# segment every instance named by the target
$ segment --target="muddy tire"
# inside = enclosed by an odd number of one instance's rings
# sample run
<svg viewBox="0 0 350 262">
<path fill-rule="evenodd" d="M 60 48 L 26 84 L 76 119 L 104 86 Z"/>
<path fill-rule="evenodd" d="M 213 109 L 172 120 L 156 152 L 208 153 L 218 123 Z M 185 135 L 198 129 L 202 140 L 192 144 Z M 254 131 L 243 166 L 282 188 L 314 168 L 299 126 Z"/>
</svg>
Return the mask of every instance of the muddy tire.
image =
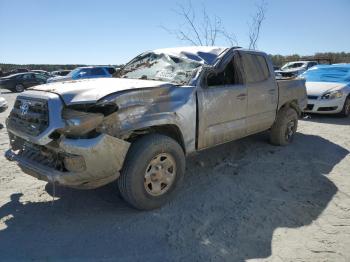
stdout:
<svg viewBox="0 0 350 262">
<path fill-rule="evenodd" d="M 153 134 L 144 136 L 132 143 L 124 163 L 120 178 L 118 180 L 118 186 L 123 199 L 132 206 L 140 210 L 152 210 L 160 207 L 169 201 L 179 187 L 183 179 L 185 170 L 185 157 L 183 149 L 176 141 L 169 137 L 157 134 Z"/>
<path fill-rule="evenodd" d="M 15 91 L 19 93 L 24 91 L 25 88 L 24 87 L 22 84 L 17 84 L 15 87 Z"/>
<path fill-rule="evenodd" d="M 343 108 L 340 114 L 345 117 L 348 117 L 350 114 L 350 96 L 348 96 L 345 101 Z"/>
<path fill-rule="evenodd" d="M 295 134 L 297 130 L 298 122 L 298 115 L 296 111 L 292 108 L 286 107 L 287 108 L 283 108 L 278 112 L 276 121 L 275 122 L 271 129 L 270 136 L 270 142 L 274 145 L 282 146 L 290 144 L 293 140 Z"/>
</svg>

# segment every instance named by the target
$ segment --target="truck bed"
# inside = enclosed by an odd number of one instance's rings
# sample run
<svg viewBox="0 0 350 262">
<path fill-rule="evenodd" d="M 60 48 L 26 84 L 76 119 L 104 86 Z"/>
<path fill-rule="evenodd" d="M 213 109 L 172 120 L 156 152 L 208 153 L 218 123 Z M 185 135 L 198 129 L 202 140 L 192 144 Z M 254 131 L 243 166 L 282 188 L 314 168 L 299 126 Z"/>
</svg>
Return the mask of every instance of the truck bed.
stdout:
<svg viewBox="0 0 350 262">
<path fill-rule="evenodd" d="M 301 109 L 304 109 L 307 105 L 307 99 L 305 83 L 305 79 L 299 78 L 289 78 L 285 79 L 275 80 L 278 82 L 277 83 L 279 91 L 279 102 L 278 109 L 286 102 L 291 100 L 295 100 L 298 104 Z"/>
</svg>

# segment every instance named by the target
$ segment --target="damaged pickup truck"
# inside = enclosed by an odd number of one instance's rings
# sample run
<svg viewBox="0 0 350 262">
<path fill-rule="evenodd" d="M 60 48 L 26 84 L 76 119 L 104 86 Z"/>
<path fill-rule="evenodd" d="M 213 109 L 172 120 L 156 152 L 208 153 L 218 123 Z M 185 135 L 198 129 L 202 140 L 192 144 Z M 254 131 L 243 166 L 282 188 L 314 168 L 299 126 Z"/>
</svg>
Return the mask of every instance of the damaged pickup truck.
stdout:
<svg viewBox="0 0 350 262">
<path fill-rule="evenodd" d="M 157 208 L 166 203 L 179 187 L 184 176 L 186 155 L 259 132 L 269 130 L 272 143 L 276 145 L 287 145 L 292 141 L 297 129 L 298 117 L 307 104 L 304 79 L 282 80 L 276 82 L 271 62 L 265 53 L 237 48 L 205 47 L 188 47 L 155 50 L 141 54 L 132 60 L 112 78 L 80 80 L 54 83 L 37 86 L 19 95 L 7 120 L 7 125 L 11 147 L 5 154 L 8 159 L 17 162 L 24 172 L 40 179 L 63 186 L 85 189 L 96 188 L 116 180 L 122 197 L 135 208 L 146 210 Z"/>
</svg>

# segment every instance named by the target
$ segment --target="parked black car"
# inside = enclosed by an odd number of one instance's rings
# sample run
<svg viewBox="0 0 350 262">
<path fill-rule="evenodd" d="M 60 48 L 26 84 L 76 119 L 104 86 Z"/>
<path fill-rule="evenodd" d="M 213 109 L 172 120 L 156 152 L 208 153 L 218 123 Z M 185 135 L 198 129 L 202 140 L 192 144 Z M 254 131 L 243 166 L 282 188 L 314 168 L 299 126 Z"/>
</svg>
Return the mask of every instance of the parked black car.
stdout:
<svg viewBox="0 0 350 262">
<path fill-rule="evenodd" d="M 29 73 L 31 72 L 27 73 L 21 73 L 12 75 L 5 77 L 0 78 L 0 88 L 9 90 L 13 92 L 22 92 L 26 89 L 30 87 L 46 83 L 48 78 L 47 76 L 41 74 L 33 73 Z"/>
<path fill-rule="evenodd" d="M 2 72 L 2 75 L 0 77 L 10 76 L 11 75 L 21 73 L 29 72 L 29 70 L 25 68 L 19 68 L 6 72 Z"/>
</svg>

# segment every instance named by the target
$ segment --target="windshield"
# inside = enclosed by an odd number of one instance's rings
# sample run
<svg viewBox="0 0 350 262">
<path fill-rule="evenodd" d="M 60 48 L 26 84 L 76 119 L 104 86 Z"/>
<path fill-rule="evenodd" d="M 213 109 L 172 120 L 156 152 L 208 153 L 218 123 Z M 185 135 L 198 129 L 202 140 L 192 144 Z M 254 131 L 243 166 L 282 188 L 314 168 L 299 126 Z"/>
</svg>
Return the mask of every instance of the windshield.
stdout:
<svg viewBox="0 0 350 262">
<path fill-rule="evenodd" d="M 192 77 L 194 73 L 202 64 L 197 62 L 173 56 L 162 53 L 158 54 L 152 52 L 150 53 L 144 54 L 137 57 L 130 62 L 123 68 L 118 72 L 117 77 L 135 79 L 154 80 L 170 82 L 181 85 L 188 83 Z"/>
<path fill-rule="evenodd" d="M 304 63 L 299 63 L 301 62 L 294 63 L 295 62 L 291 63 L 288 63 L 281 68 L 282 70 L 286 70 L 291 69 L 302 67 L 306 64 Z"/>
<path fill-rule="evenodd" d="M 80 72 L 81 68 L 77 68 L 73 70 L 67 75 L 71 77 L 72 77 L 76 75 Z"/>
<path fill-rule="evenodd" d="M 73 70 L 66 76 L 73 77 L 73 78 L 79 75 L 86 75 L 90 72 L 90 68 L 77 68 Z"/>
<path fill-rule="evenodd" d="M 311 69 L 302 74 L 302 78 L 303 76 L 307 81 L 314 82 L 331 82 L 342 83 L 346 83 L 350 82 L 350 67 L 327 67 L 323 68 L 317 67 L 315 67 Z"/>
</svg>

